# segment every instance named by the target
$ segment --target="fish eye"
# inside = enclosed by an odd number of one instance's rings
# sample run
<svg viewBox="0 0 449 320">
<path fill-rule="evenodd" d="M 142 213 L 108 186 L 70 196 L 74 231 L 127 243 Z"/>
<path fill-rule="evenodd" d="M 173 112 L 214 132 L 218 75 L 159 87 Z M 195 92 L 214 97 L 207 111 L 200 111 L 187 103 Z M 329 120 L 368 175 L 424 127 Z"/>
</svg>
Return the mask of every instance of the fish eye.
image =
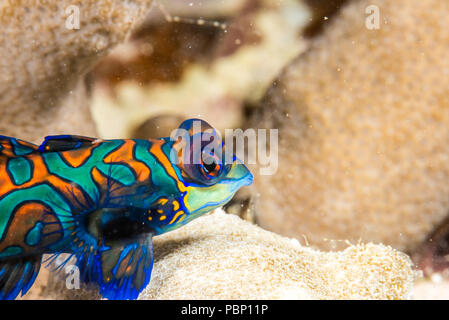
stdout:
<svg viewBox="0 0 449 320">
<path fill-rule="evenodd" d="M 222 166 L 220 165 L 219 160 L 216 155 L 208 154 L 203 152 L 202 154 L 200 168 L 204 176 L 208 178 L 213 178 L 219 176 L 222 170 Z"/>
<path fill-rule="evenodd" d="M 202 132 L 200 137 L 201 144 L 201 148 L 195 148 L 194 142 L 194 138 L 190 139 L 190 148 L 181 148 L 181 153 L 178 153 L 178 157 L 182 160 L 180 164 L 181 174 L 186 181 L 209 186 L 213 185 L 219 182 L 229 171 L 232 164 L 226 165 L 224 163 L 224 146 L 221 139 L 217 139 L 215 134 L 211 134 L 207 132 Z"/>
</svg>

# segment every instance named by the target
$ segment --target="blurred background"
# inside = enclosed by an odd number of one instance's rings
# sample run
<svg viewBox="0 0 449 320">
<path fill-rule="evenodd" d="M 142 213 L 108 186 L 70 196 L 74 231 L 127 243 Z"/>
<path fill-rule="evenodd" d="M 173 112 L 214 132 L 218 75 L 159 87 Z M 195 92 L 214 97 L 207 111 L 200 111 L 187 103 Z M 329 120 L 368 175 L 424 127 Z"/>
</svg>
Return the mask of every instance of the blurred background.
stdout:
<svg viewBox="0 0 449 320">
<path fill-rule="evenodd" d="M 0 129 L 2 133 L 38 143 L 47 134 L 69 133 L 107 138 L 154 138 L 168 136 L 185 118 L 200 117 L 219 130 L 238 128 L 263 128 L 279 130 L 278 171 L 270 176 L 259 175 L 260 164 L 250 167 L 255 175 L 254 185 L 239 192 L 225 210 L 261 227 L 292 238 L 320 250 L 344 249 L 348 243 L 371 242 L 389 245 L 410 255 L 423 276 L 415 288 L 416 298 L 449 298 L 449 116 L 449 2 L 438 0 L 148 0 L 124 2 L 118 1 L 60 1 L 34 11 L 15 5 L 0 4 L 0 21 L 9 27 L 0 36 Z M 82 11 L 81 28 L 75 32 L 61 26 L 61 11 L 75 2 Z M 138 25 L 130 34 L 131 25 Z"/>
<path fill-rule="evenodd" d="M 100 134 L 104 137 L 157 137 L 167 135 L 182 118 L 199 117 L 206 119 L 219 129 L 242 127 L 245 115 L 251 112 L 282 68 L 301 52 L 305 50 L 303 31 L 311 18 L 310 10 L 302 1 L 294 0 L 277 1 L 261 0 L 193 1 L 169 0 L 155 2 L 150 14 L 128 42 L 119 46 L 90 73 L 93 89 L 92 112 Z M 181 18 L 181 22 L 170 22 L 167 15 Z"/>
</svg>

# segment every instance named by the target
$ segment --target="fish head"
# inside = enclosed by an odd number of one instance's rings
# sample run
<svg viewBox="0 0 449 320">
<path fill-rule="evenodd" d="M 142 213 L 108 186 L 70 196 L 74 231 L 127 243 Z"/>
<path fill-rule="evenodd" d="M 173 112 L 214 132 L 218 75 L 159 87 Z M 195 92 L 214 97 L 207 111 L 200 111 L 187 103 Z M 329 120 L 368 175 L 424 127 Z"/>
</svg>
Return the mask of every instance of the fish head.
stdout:
<svg viewBox="0 0 449 320">
<path fill-rule="evenodd" d="M 234 155 L 232 150 L 227 150 L 220 134 L 205 121 L 198 119 L 190 119 L 183 122 L 180 126 L 171 136 L 173 142 L 170 160 L 176 168 L 186 191 L 182 201 L 187 212 L 187 222 L 205 213 L 222 206 L 231 200 L 235 193 L 242 187 L 252 185 L 253 176 L 246 166 Z"/>
</svg>

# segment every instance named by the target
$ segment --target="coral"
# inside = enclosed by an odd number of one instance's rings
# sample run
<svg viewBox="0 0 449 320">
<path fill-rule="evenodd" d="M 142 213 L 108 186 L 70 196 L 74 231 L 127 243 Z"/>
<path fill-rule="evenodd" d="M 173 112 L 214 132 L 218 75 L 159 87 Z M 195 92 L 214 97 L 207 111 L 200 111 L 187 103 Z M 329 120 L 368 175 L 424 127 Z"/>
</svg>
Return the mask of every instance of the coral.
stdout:
<svg viewBox="0 0 449 320">
<path fill-rule="evenodd" d="M 39 0 L 20 0 L 15 1 L 5 1 L 0 4 L 0 25 L 3 31 L 0 35 L 0 130 L 1 134 L 19 137 L 30 141 L 39 142 L 44 135 L 70 132 L 75 134 L 96 135 L 95 126 L 90 114 L 86 97 L 86 87 L 83 81 L 84 76 L 109 49 L 123 40 L 135 24 L 139 23 L 149 8 L 151 0 L 138 1 L 134 0 L 123 1 L 119 0 L 65 0 L 61 1 Z M 66 27 L 66 21 L 73 22 L 72 18 L 75 13 L 69 6 L 79 7 L 80 29 L 71 29 Z"/>
<path fill-rule="evenodd" d="M 241 126 L 246 103 L 259 100 L 284 65 L 305 49 L 305 43 L 300 34 L 309 17 L 309 12 L 306 6 L 297 0 L 285 0 L 277 3 L 270 0 L 228 1 L 224 4 L 249 2 L 243 8 L 233 11 L 235 16 L 221 16 L 222 12 L 217 6 L 221 1 L 209 0 L 207 1 L 192 1 L 192 7 L 209 7 L 208 22 L 200 25 L 190 25 L 186 23 L 169 23 L 159 19 L 145 25 L 132 37 L 132 41 L 113 52 L 113 57 L 99 66 L 93 96 L 92 110 L 101 136 L 107 138 L 122 137 L 130 137 L 135 129 L 148 119 L 155 116 L 173 114 L 185 117 L 200 117 L 208 120 L 216 128 L 220 130 Z M 163 6 L 179 8 L 173 13 L 182 12 L 181 7 L 190 7 L 189 2 L 177 1 L 169 1 Z M 212 27 L 214 19 L 225 22 L 228 27 L 224 30 L 219 27 Z M 216 15 L 212 15 L 214 6 L 217 10 Z M 106 72 L 104 66 L 110 68 Z"/>
<path fill-rule="evenodd" d="M 185 23 L 175 23 L 167 21 L 154 21 L 148 18 L 146 22 L 132 35 L 129 42 L 121 46 L 98 64 L 92 73 L 94 81 L 103 86 L 113 89 L 115 85 L 123 81 L 130 80 L 143 84 L 154 82 L 172 82 L 179 81 L 184 71 L 189 64 L 200 61 L 204 62 L 210 56 L 218 37 L 224 31 L 217 27 Z"/>
<path fill-rule="evenodd" d="M 234 16 L 240 12 L 249 2 L 260 1 L 262 0 L 229 0 L 225 1 L 219 0 L 190 0 L 187 6 L 185 0 L 165 0 L 163 3 L 164 9 L 174 15 L 191 18 L 192 17 L 199 17 L 211 19 L 218 17 Z"/>
<path fill-rule="evenodd" d="M 449 62 L 447 58 L 449 38 L 449 3 L 442 1 L 398 0 L 394 1 L 370 0 L 350 2 L 319 38 L 313 38 L 310 50 L 288 66 L 267 94 L 258 114 L 252 119 L 254 126 L 279 128 L 279 171 L 271 176 L 255 176 L 257 219 L 261 226 L 288 236 L 300 239 L 305 235 L 311 244 L 330 249 L 333 242 L 325 239 L 343 239 L 381 242 L 407 251 L 416 247 L 449 212 Z M 380 10 L 380 29 L 365 28 L 366 8 L 375 4 Z"/>
<path fill-rule="evenodd" d="M 213 214 L 199 218 L 186 226 L 166 234 L 154 238 L 155 261 L 151 282 L 138 299 L 404 299 L 410 296 L 415 275 L 411 268 L 411 262 L 408 256 L 387 246 L 370 244 L 353 245 L 340 252 L 322 252 L 301 246 L 297 240 L 285 238 L 257 227 L 235 216 L 218 211 Z M 62 279 L 52 278 L 40 298 L 87 299 L 99 298 L 95 290 L 67 290 Z"/>
<path fill-rule="evenodd" d="M 311 7 L 313 14 L 311 20 L 308 26 L 305 28 L 304 33 L 307 36 L 313 36 L 318 34 L 322 31 L 324 26 L 329 23 L 329 19 L 333 17 L 340 9 L 343 6 L 349 1 L 347 0 L 303 0 Z"/>
</svg>

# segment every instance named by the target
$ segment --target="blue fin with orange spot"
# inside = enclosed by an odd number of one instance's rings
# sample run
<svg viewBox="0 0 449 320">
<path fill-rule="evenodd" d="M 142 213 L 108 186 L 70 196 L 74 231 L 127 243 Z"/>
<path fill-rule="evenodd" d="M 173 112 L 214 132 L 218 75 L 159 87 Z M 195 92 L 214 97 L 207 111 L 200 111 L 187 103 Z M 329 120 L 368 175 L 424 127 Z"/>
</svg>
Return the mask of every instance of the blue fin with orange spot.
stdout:
<svg viewBox="0 0 449 320">
<path fill-rule="evenodd" d="M 41 256 L 37 256 L 33 257 L 16 259 L 11 259 L 0 261 L 0 300 L 13 300 L 21 293 L 22 297 L 28 291 L 34 282 L 40 269 L 41 261 Z"/>
<path fill-rule="evenodd" d="M 72 150 L 84 147 L 89 146 L 97 139 L 88 137 L 72 135 L 56 135 L 52 136 L 46 136 L 43 142 L 38 148 L 39 151 L 43 153 L 48 152 L 55 152 Z"/>
<path fill-rule="evenodd" d="M 116 244 L 101 253 L 101 276 L 97 280 L 100 286 L 100 292 L 103 297 L 112 300 L 136 299 L 142 290 L 147 286 L 150 281 L 153 264 L 153 247 L 151 235 L 142 236 L 136 241 L 124 245 Z"/>
</svg>

